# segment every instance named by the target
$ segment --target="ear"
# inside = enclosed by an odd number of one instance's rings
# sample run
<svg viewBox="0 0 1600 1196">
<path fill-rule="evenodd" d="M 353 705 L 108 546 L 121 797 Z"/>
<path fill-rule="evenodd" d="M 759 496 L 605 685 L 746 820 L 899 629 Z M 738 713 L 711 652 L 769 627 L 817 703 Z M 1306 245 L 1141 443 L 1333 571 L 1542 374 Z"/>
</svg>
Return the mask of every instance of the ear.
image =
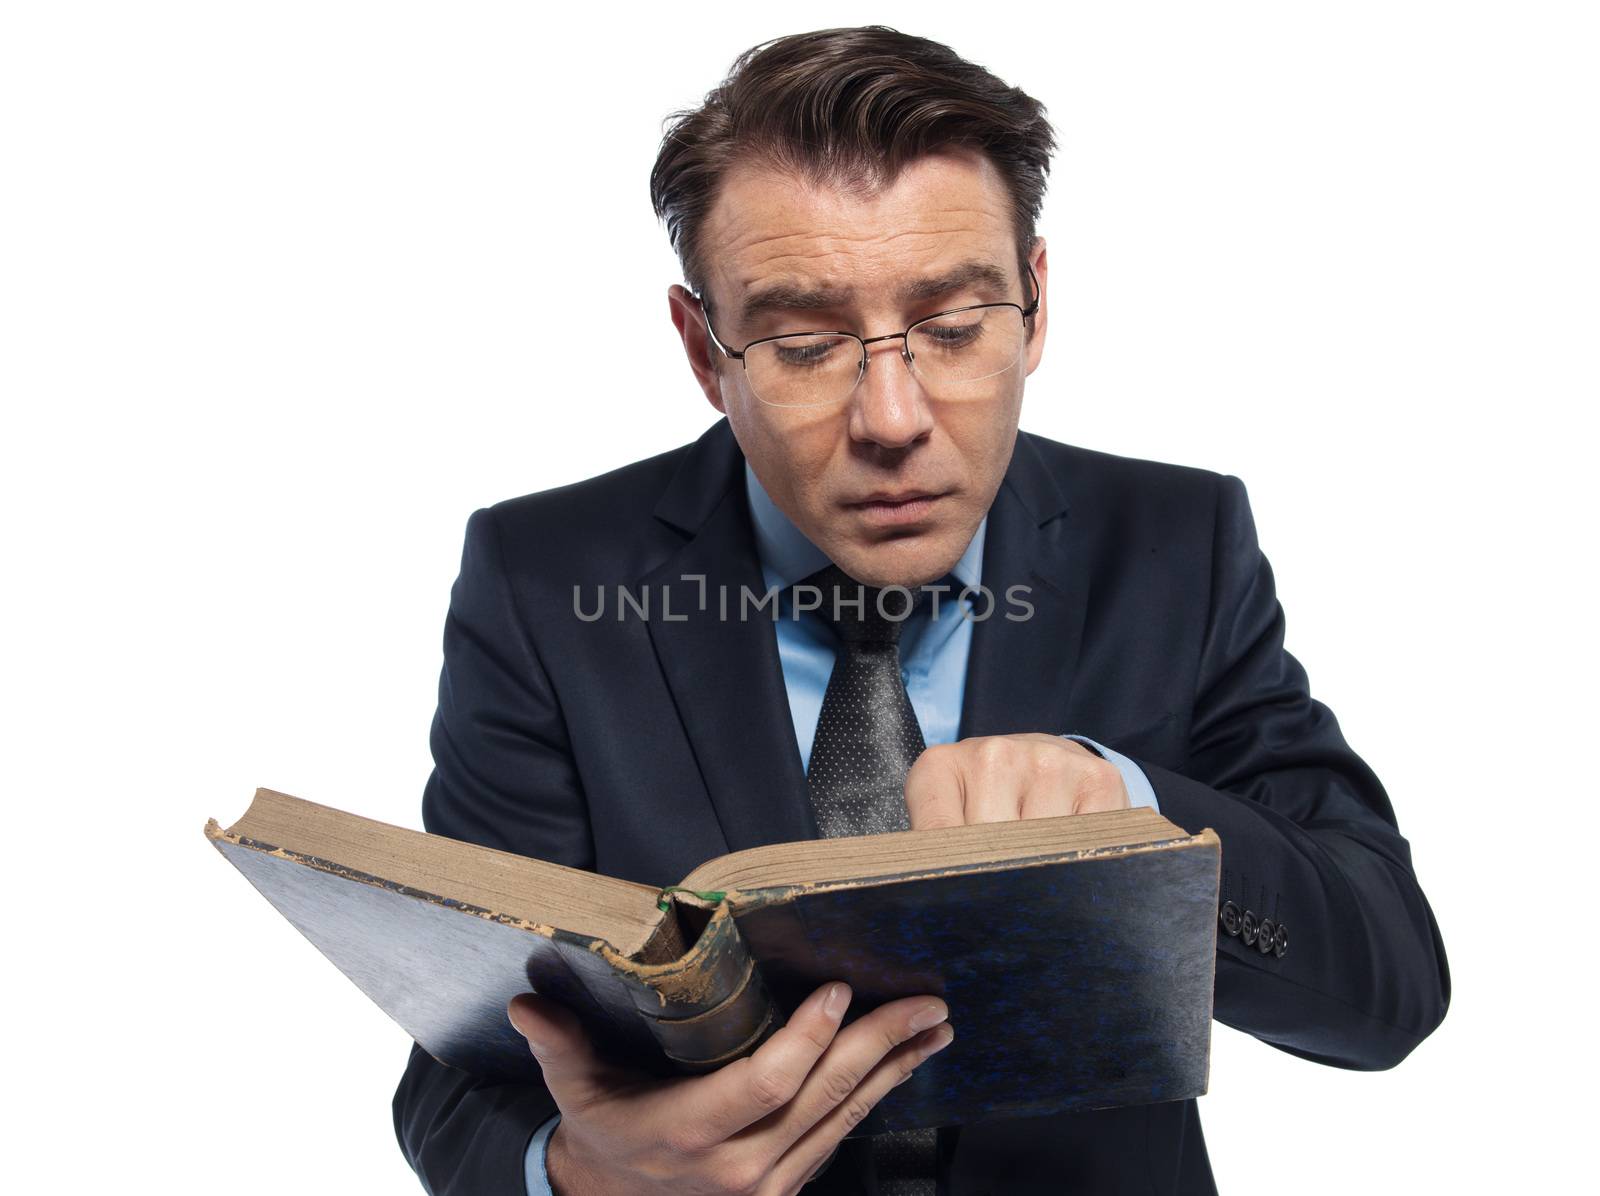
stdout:
<svg viewBox="0 0 1600 1196">
<path fill-rule="evenodd" d="M 1047 284 L 1048 268 L 1045 239 L 1041 237 L 1036 237 L 1030 261 L 1038 281 L 1039 291 L 1039 303 L 1033 319 L 1033 332 L 1027 347 L 1027 373 L 1031 375 L 1041 361 L 1047 327 Z"/>
<path fill-rule="evenodd" d="M 684 286 L 675 284 L 668 289 L 669 308 L 671 319 L 681 338 L 692 372 L 711 405 L 718 411 L 725 414 L 726 410 L 721 391 L 721 378 L 717 366 L 722 354 L 710 340 L 699 302 Z"/>
</svg>

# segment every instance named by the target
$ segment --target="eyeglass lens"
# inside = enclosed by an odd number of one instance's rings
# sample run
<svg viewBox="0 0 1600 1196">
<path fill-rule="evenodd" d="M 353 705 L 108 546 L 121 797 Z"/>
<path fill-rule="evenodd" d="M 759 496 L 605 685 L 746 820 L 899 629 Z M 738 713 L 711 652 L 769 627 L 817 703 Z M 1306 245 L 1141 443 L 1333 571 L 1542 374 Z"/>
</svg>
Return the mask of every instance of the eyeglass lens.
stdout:
<svg viewBox="0 0 1600 1196">
<path fill-rule="evenodd" d="M 947 313 L 915 325 L 906 339 L 912 370 L 929 393 L 939 399 L 981 398 L 993 389 L 980 385 L 1016 366 L 1021 358 L 1025 329 L 1020 309 L 1007 305 Z M 751 388 L 762 402 L 782 406 L 816 406 L 841 401 L 853 390 L 861 375 L 865 345 L 855 336 L 828 333 L 791 335 L 754 344 L 745 349 L 745 365 Z"/>
</svg>

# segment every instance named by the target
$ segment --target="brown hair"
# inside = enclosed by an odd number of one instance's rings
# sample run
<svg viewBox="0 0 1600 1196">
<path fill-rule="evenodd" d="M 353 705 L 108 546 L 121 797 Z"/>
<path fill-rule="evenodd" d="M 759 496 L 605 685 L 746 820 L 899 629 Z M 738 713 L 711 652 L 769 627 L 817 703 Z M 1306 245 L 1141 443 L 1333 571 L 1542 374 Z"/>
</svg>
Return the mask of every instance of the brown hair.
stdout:
<svg viewBox="0 0 1600 1196">
<path fill-rule="evenodd" d="M 666 226 L 691 291 L 703 293 L 706 279 L 701 230 L 725 172 L 735 160 L 747 157 L 788 170 L 814 185 L 825 183 L 862 196 L 891 184 L 908 163 L 940 148 L 963 146 L 982 151 L 996 166 L 1009 190 L 1020 275 L 1031 251 L 1055 138 L 1041 103 L 940 43 L 878 25 L 790 34 L 752 47 L 736 59 L 726 79 L 708 94 L 700 107 L 672 113 L 650 177 L 652 205 Z"/>
</svg>

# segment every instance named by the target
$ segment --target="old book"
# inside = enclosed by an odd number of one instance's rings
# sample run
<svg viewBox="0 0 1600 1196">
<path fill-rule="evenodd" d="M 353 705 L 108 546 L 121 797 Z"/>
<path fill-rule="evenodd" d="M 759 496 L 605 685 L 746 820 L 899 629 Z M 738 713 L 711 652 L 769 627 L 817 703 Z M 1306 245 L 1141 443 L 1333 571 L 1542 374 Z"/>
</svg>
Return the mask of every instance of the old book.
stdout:
<svg viewBox="0 0 1600 1196">
<path fill-rule="evenodd" d="M 843 979 L 855 991 L 847 1020 L 896 997 L 930 993 L 946 999 L 956 1040 L 886 1096 L 854 1134 L 1194 1097 L 1207 1090 L 1221 848 L 1210 828 L 1192 836 L 1149 808 L 763 846 L 708 860 L 676 886 L 660 889 L 386 824 L 261 788 L 244 816 L 226 830 L 208 821 L 207 837 L 295 926 L 433 1056 L 445 1064 L 501 1079 L 537 1080 L 539 1067 L 505 1017 L 508 999 L 531 989 L 573 1008 L 602 1050 L 636 1067 L 662 1074 L 706 1071 L 756 1049 L 817 985 Z"/>
</svg>

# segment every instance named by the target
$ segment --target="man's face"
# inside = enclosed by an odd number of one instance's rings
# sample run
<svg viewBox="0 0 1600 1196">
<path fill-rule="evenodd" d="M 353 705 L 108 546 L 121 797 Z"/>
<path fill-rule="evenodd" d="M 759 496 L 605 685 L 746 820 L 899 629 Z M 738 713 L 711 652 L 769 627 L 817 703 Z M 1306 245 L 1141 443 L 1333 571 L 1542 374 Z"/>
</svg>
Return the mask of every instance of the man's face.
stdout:
<svg viewBox="0 0 1600 1196">
<path fill-rule="evenodd" d="M 998 489 L 1013 450 L 1025 380 L 1040 360 L 1045 332 L 1044 289 L 1047 269 L 1042 238 L 1032 252 L 1042 296 L 1032 335 L 1013 367 L 955 398 L 931 395 L 904 363 L 899 338 L 868 345 L 868 370 L 848 399 L 827 407 L 776 407 L 755 398 L 741 363 L 724 357 L 707 338 L 697 302 L 679 285 L 669 291 L 673 317 L 707 399 L 729 418 L 732 431 L 761 484 L 801 532 L 850 575 L 870 585 L 917 585 L 940 578 L 960 559 Z M 963 151 L 925 156 L 904 170 L 893 186 L 866 200 L 829 188 L 813 188 L 768 168 L 739 164 L 730 169 L 703 227 L 713 328 L 733 351 L 756 339 L 791 332 L 847 330 L 866 338 L 902 331 L 912 322 L 940 311 L 976 303 L 1031 301 L 1031 286 L 1018 272 L 1007 189 L 987 157 Z M 1010 281 L 1004 293 L 972 283 L 912 302 L 896 299 L 908 282 L 940 276 L 972 260 L 996 266 Z M 745 299 L 780 284 L 803 292 L 836 291 L 826 307 L 764 310 L 745 319 Z"/>
</svg>

